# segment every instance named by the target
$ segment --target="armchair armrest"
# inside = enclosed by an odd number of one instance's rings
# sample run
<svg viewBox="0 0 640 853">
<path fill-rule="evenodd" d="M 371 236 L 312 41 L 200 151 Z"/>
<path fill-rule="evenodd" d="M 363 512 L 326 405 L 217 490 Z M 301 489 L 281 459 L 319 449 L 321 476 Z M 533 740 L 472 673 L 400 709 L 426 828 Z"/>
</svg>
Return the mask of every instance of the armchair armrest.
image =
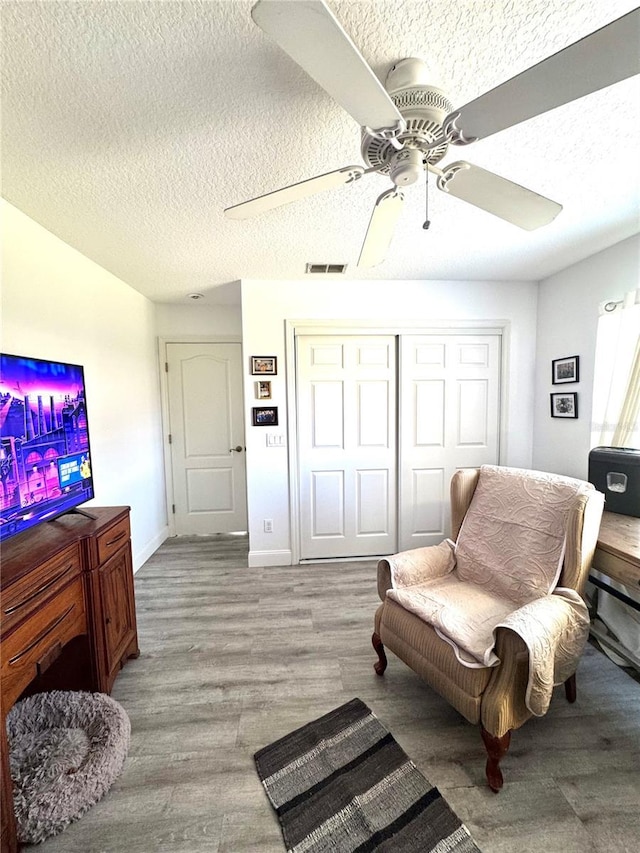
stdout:
<svg viewBox="0 0 640 853">
<path fill-rule="evenodd" d="M 520 650 L 525 648 L 528 659 L 528 677 L 524 698 L 524 704 L 528 712 L 536 716 L 543 716 L 548 709 L 554 685 L 564 682 L 574 673 L 588 637 L 589 618 L 585 603 L 573 589 L 557 588 L 554 593 L 529 602 L 508 615 L 496 628 L 496 653 L 501 661 L 483 698 L 482 716 L 485 727 L 493 734 L 503 728 L 505 720 L 497 720 L 496 711 L 507 694 L 510 708 L 506 715 L 512 714 L 518 719 L 523 716 L 522 697 L 515 697 L 513 688 L 509 689 L 509 682 L 516 683 L 515 673 L 522 665 Z M 509 728 L 515 728 L 523 722 L 526 717 Z M 516 658 L 520 658 L 520 663 L 516 666 Z"/>
<path fill-rule="evenodd" d="M 494 651 L 501 663 L 494 668 L 488 685 L 482 697 L 481 712 L 481 721 L 484 728 L 495 737 L 503 737 L 508 731 L 517 729 L 533 715 L 524 702 L 529 678 L 529 653 L 526 645 L 521 637 L 506 627 L 498 627 L 495 631 L 495 644 Z"/>
<path fill-rule="evenodd" d="M 388 589 L 409 586 L 447 575 L 455 566 L 454 544 L 449 540 L 444 540 L 440 545 L 415 549 L 402 552 L 379 561 L 378 566 L 378 592 L 380 599 L 384 601 Z"/>
</svg>

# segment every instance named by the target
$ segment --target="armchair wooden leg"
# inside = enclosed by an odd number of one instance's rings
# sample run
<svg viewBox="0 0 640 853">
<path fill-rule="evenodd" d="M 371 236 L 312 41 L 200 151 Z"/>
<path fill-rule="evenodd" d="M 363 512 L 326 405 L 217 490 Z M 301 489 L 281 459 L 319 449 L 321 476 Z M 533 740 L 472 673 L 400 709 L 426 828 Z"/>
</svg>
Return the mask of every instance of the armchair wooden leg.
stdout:
<svg viewBox="0 0 640 853">
<path fill-rule="evenodd" d="M 577 695 L 576 679 L 576 675 L 575 673 L 567 679 L 564 683 L 565 691 L 566 698 L 569 703 L 575 703 Z"/>
<path fill-rule="evenodd" d="M 372 636 L 372 643 L 375 650 L 378 655 L 379 660 L 374 665 L 374 670 L 378 676 L 382 676 L 387 666 L 388 662 L 380 636 L 375 631 Z"/>
<path fill-rule="evenodd" d="M 481 734 L 487 753 L 488 757 L 486 765 L 486 774 L 489 786 L 497 794 L 503 785 L 503 778 L 502 773 L 499 767 L 499 762 L 506 753 L 510 745 L 511 731 L 506 732 L 502 737 L 493 736 L 482 727 Z"/>
</svg>

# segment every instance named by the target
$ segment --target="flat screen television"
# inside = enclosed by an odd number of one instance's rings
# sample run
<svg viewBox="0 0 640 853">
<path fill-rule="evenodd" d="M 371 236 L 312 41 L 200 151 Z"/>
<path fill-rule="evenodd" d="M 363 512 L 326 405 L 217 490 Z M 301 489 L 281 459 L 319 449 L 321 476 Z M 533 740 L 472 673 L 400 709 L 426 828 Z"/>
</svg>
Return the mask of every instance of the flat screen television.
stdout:
<svg viewBox="0 0 640 853">
<path fill-rule="evenodd" d="M 40 523 L 70 511 L 94 497 L 83 366 L 8 354 L 0 354 L 0 540 L 4 540 Z"/>
</svg>

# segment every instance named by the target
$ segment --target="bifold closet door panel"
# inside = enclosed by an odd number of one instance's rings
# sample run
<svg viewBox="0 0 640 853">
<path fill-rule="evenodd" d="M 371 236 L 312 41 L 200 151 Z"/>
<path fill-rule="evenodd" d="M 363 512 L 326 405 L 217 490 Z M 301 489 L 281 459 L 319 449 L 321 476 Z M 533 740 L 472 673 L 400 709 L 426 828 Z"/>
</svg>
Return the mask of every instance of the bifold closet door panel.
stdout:
<svg viewBox="0 0 640 853">
<path fill-rule="evenodd" d="M 501 340 L 499 335 L 401 335 L 400 341 L 399 458 L 399 550 L 436 544 L 450 533 L 449 483 L 456 470 L 486 464 L 497 464 L 499 455 Z"/>
<path fill-rule="evenodd" d="M 392 335 L 301 336 L 297 338 L 297 408 L 299 456 L 301 559 L 379 555 L 393 552 L 396 547 L 397 490 L 396 413 L 397 383 L 396 338 Z"/>
</svg>

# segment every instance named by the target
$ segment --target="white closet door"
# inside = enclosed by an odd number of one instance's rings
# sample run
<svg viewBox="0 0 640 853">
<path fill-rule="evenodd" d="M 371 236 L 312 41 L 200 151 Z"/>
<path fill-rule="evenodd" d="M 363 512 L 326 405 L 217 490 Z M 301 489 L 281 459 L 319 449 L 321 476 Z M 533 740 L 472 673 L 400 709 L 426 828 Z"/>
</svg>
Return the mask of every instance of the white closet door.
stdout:
<svg viewBox="0 0 640 853">
<path fill-rule="evenodd" d="M 332 336 L 301 336 L 297 338 L 297 404 L 299 455 L 301 559 L 367 556 L 392 553 L 396 550 L 397 481 L 396 426 L 396 339 L 393 335 Z"/>
<path fill-rule="evenodd" d="M 172 440 L 171 451 L 176 531 L 177 535 L 227 533 L 247 530 L 246 479 L 242 385 L 241 345 L 234 343 L 199 343 L 177 344 L 169 343 L 167 348 L 169 411 Z"/>
<path fill-rule="evenodd" d="M 437 543 L 450 534 L 449 483 L 456 470 L 486 464 L 497 464 L 499 456 L 500 335 L 402 335 L 400 346 L 400 426 L 399 551 Z"/>
</svg>

